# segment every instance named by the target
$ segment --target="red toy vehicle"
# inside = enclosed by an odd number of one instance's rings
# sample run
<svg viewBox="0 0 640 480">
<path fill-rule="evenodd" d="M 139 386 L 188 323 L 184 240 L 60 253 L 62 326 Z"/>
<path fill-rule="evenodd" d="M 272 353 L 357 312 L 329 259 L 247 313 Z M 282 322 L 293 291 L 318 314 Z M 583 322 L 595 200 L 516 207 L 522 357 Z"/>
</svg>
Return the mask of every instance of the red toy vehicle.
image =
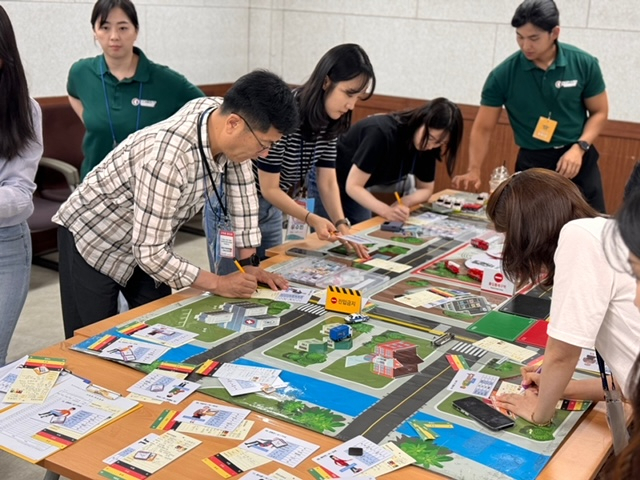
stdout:
<svg viewBox="0 0 640 480">
<path fill-rule="evenodd" d="M 445 262 L 445 268 L 451 272 L 457 275 L 460 271 L 460 265 L 450 260 Z"/>
<path fill-rule="evenodd" d="M 470 242 L 472 246 L 473 246 L 480 249 L 485 251 L 489 249 L 489 243 L 485 240 L 479 237 L 475 237 L 477 238 L 472 238 Z"/>
<path fill-rule="evenodd" d="M 473 268 L 472 268 L 468 270 L 467 275 L 473 279 L 478 280 L 476 281 L 482 282 L 483 278 L 483 271 L 479 269 Z"/>
<path fill-rule="evenodd" d="M 462 210 L 465 211 L 477 211 L 481 209 L 483 205 L 478 203 L 466 203 L 462 205 Z"/>
</svg>

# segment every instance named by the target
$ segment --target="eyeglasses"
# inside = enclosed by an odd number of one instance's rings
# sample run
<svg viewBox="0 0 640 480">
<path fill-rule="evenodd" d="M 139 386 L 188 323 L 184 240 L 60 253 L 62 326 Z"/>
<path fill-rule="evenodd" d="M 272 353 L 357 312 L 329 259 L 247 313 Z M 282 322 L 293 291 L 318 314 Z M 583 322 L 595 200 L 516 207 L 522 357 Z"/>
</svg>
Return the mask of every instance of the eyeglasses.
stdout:
<svg viewBox="0 0 640 480">
<path fill-rule="evenodd" d="M 264 145 L 260 140 L 255 133 L 253 129 L 246 119 L 243 116 L 236 112 L 234 112 L 238 117 L 242 119 L 253 136 L 260 146 L 262 148 L 258 151 L 260 152 L 268 150 L 272 148 L 275 142 L 270 142 L 269 145 Z"/>
</svg>

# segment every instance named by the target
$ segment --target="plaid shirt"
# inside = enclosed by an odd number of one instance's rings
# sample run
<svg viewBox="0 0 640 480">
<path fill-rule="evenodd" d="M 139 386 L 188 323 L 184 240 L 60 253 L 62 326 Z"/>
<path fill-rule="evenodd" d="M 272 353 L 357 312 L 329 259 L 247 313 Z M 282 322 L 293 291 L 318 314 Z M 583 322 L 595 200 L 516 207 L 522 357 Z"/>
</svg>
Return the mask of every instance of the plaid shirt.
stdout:
<svg viewBox="0 0 640 480">
<path fill-rule="evenodd" d="M 127 283 L 137 265 L 157 281 L 178 289 L 189 286 L 197 279 L 199 268 L 173 253 L 173 242 L 178 229 L 201 209 L 205 201 L 205 188 L 214 202 L 215 195 L 202 161 L 198 146 L 197 122 L 202 112 L 210 108 L 215 109 L 221 105 L 222 98 L 204 98 L 191 101 L 170 118 L 132 134 L 120 144 L 96 167 L 89 173 L 83 182 L 60 208 L 52 220 L 72 231 L 79 252 L 89 265 L 123 285 Z M 209 115 L 202 115 L 202 139 L 204 151 L 218 189 L 224 181 L 230 221 L 236 236 L 236 247 L 251 248 L 260 245 L 257 192 L 250 162 L 236 163 L 221 155 L 215 160 L 212 155 L 206 126 Z"/>
</svg>

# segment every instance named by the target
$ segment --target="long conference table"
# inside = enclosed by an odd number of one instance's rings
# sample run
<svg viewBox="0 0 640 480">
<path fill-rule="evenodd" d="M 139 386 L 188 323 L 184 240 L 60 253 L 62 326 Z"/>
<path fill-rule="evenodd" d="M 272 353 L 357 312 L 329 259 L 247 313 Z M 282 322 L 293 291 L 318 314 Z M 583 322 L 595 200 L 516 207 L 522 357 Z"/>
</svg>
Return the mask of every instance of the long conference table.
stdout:
<svg viewBox="0 0 640 480">
<path fill-rule="evenodd" d="M 76 443 L 42 460 L 39 464 L 48 470 L 75 480 L 102 479 L 97 473 L 106 466 L 102 460 L 153 431 L 150 426 L 165 409 L 181 410 L 195 400 L 226 403 L 197 392 L 178 405 L 144 403 L 143 407 L 108 425 Z M 187 288 L 172 295 L 76 331 L 74 337 L 34 353 L 43 356 L 67 358 L 67 366 L 73 373 L 125 395 L 128 387 L 143 377 L 143 373 L 125 366 L 71 350 L 71 346 L 115 326 L 140 316 L 202 293 L 198 290 Z M 590 479 L 595 477 L 612 449 L 612 441 L 605 415 L 604 404 L 601 402 L 583 416 L 577 427 L 560 448 L 538 478 L 545 480 Z M 153 475 L 156 480 L 208 480 L 221 478 L 201 460 L 214 454 L 237 446 L 239 441 L 198 435 L 192 435 L 202 441 L 200 445 Z M 323 452 L 339 444 L 339 440 L 252 411 L 248 419 L 255 421 L 250 436 L 267 427 L 304 439 L 320 446 L 316 454 Z M 429 480 L 446 478 L 436 473 L 411 466 L 383 476 L 389 480 Z M 312 477 L 307 471 L 316 465 L 309 457 L 294 469 L 272 462 L 256 469 L 266 475 L 281 467 L 304 480 Z M 279 254 L 263 262 L 266 267 L 288 259 L 280 253 L 293 246 L 316 248 L 324 243 L 311 235 L 309 239 L 290 243 L 272 250 L 272 254 Z M 372 219 L 357 226 L 354 230 L 360 231 L 381 223 L 382 219 Z"/>
</svg>

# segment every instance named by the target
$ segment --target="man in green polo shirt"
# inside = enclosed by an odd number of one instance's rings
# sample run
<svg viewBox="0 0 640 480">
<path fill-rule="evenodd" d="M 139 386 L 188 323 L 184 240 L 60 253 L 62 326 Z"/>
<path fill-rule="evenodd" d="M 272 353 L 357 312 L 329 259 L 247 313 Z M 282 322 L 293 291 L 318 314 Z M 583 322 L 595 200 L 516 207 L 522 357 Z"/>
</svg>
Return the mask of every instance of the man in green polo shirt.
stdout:
<svg viewBox="0 0 640 480">
<path fill-rule="evenodd" d="M 468 173 L 454 177 L 453 184 L 456 188 L 480 188 L 480 170 L 489 148 L 491 135 L 498 121 L 503 104 L 508 112 L 516 143 L 520 148 L 516 163 L 516 171 L 537 167 L 554 170 L 573 181 L 580 188 L 588 202 L 598 211 L 605 212 L 605 207 L 601 177 L 597 162 L 600 155 L 592 144 L 604 127 L 608 114 L 608 100 L 602 75 L 597 59 L 576 47 L 558 42 L 559 30 L 559 12 L 553 0 L 525 0 L 517 9 L 512 19 L 520 49 L 495 68 L 486 80 L 482 93 L 481 105 L 471 130 Z"/>
</svg>

